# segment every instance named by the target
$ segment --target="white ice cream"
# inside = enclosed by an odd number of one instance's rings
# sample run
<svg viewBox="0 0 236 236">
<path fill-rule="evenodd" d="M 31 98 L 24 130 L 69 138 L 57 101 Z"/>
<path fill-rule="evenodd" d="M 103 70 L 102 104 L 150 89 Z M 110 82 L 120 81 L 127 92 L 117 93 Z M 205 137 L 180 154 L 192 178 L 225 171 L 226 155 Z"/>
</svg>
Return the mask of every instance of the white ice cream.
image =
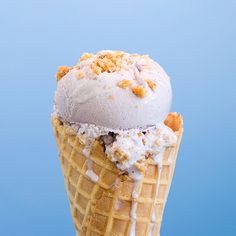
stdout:
<svg viewBox="0 0 236 236">
<path fill-rule="evenodd" d="M 105 127 L 86 124 L 82 124 L 70 125 L 70 126 L 79 136 L 83 138 L 85 145 L 83 153 L 89 159 L 91 146 L 93 145 L 94 141 L 100 138 L 105 144 L 105 152 L 107 156 L 110 160 L 116 164 L 117 168 L 128 173 L 131 178 L 136 181 L 140 180 L 142 178 L 142 174 L 139 167 L 141 162 L 150 154 L 152 155 L 152 159 L 159 165 L 160 165 L 163 152 L 167 147 L 172 147 L 176 144 L 177 140 L 177 135 L 168 127 L 162 123 L 158 123 L 157 125 L 141 130 L 140 129 L 120 130 L 107 128 Z M 88 169 L 92 169 L 92 166 L 88 166 Z M 111 132 L 116 136 L 112 137 Z M 169 161 L 171 165 L 171 160 L 169 160 Z"/>
<path fill-rule="evenodd" d="M 105 72 L 96 75 L 91 68 L 92 65 L 95 60 L 107 53 L 114 53 L 111 51 L 101 51 L 96 55 L 79 63 L 75 68 L 71 70 L 58 82 L 55 97 L 55 112 L 58 116 L 71 123 L 84 123 L 93 124 L 115 129 L 143 128 L 149 126 L 155 125 L 160 122 L 162 122 L 168 113 L 170 108 L 172 97 L 172 92 L 170 83 L 170 79 L 160 65 L 147 56 L 143 56 L 125 53 L 121 60 L 122 65 L 120 69 L 111 73 Z M 135 95 L 132 91 L 133 86 L 142 86 L 147 93 L 145 97 L 141 98 Z M 130 88 L 119 88 L 118 83 L 123 80 L 130 80 L 132 84 Z M 150 80 L 156 84 L 156 89 L 151 89 L 145 80 Z M 81 79 L 80 76 L 81 73 L 85 74 Z"/>
</svg>

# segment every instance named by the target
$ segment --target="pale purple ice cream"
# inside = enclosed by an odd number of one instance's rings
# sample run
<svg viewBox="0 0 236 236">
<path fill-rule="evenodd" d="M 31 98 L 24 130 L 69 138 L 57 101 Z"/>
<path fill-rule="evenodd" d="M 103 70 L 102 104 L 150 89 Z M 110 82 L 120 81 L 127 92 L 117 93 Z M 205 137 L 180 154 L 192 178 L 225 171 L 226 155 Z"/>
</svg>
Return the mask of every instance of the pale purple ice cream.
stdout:
<svg viewBox="0 0 236 236">
<path fill-rule="evenodd" d="M 163 121 L 167 115 L 170 109 L 172 98 L 172 93 L 170 79 L 160 65 L 147 56 L 143 56 L 135 54 L 124 53 L 119 61 L 121 65 L 119 69 L 112 72 L 104 71 L 98 74 L 94 65 L 97 60 L 105 55 L 116 53 L 112 51 L 102 51 L 87 59 L 82 61 L 72 69 L 62 78 L 58 82 L 55 98 L 55 113 L 70 123 L 87 123 L 114 129 L 146 128 L 147 126 L 151 126 Z M 135 94 L 133 90 L 136 86 L 144 89 L 145 97 Z M 125 88 L 122 85 L 122 81 L 128 80 L 129 86 Z"/>
</svg>

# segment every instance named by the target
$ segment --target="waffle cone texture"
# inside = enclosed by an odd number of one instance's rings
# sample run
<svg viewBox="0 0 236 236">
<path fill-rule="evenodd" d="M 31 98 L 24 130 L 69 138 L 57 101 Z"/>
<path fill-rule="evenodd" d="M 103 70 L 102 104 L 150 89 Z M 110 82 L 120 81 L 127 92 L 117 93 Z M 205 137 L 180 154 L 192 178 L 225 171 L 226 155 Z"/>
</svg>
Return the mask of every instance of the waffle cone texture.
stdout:
<svg viewBox="0 0 236 236">
<path fill-rule="evenodd" d="M 131 179 L 126 175 L 122 174 L 116 166 L 106 156 L 104 146 L 99 141 L 95 141 L 91 149 L 89 161 L 83 154 L 85 144 L 83 139 L 57 118 L 52 119 L 55 137 L 60 154 L 60 159 L 71 209 L 72 216 L 76 231 L 76 236 L 126 236 L 130 235 L 137 236 L 159 236 L 162 218 L 165 205 L 173 176 L 179 146 L 183 130 L 182 123 L 182 117 L 176 113 L 170 113 L 164 123 L 171 128 L 178 135 L 178 140 L 175 146 L 166 148 L 163 155 L 161 172 L 156 163 L 151 159 L 147 159 L 147 165 L 145 173 L 138 184 Z M 99 178 L 97 182 L 93 182 L 86 174 L 88 161 L 92 162 L 92 166 L 93 170 Z M 131 194 L 136 187 L 138 197 L 134 199 Z M 135 221 L 134 223 L 131 214 L 135 203 Z M 135 223 L 135 228 L 132 233 L 132 228 Z M 153 221 L 153 214 L 156 216 Z"/>
</svg>

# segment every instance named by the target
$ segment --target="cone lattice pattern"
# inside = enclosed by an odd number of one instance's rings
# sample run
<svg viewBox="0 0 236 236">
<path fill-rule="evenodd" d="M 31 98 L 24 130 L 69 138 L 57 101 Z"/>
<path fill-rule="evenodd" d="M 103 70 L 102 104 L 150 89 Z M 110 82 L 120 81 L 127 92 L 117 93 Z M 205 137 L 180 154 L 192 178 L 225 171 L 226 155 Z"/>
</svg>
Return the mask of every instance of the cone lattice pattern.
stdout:
<svg viewBox="0 0 236 236">
<path fill-rule="evenodd" d="M 53 119 L 54 132 L 60 153 L 60 157 L 71 208 L 72 215 L 76 230 L 77 235 L 81 235 L 98 236 L 102 235 L 111 236 L 125 236 L 130 235 L 131 223 L 131 219 L 130 214 L 133 201 L 137 202 L 135 236 L 142 236 L 148 235 L 152 230 L 152 235 L 159 235 L 162 217 L 165 204 L 173 175 L 177 153 L 182 133 L 182 121 L 181 116 L 171 112 L 165 123 L 175 131 L 178 135 L 178 142 L 175 147 L 169 148 L 165 150 L 163 158 L 163 164 L 160 177 L 160 183 L 158 191 L 157 198 L 155 199 L 159 169 L 157 165 L 149 159 L 147 161 L 147 170 L 143 178 L 138 185 L 138 198 L 132 201 L 132 193 L 135 185 L 133 181 L 125 175 L 121 175 L 119 171 L 116 167 L 105 155 L 103 145 L 97 140 L 92 147 L 90 155 L 93 170 L 99 177 L 98 182 L 94 183 L 86 174 L 88 158 L 83 155 L 84 140 L 75 134 L 57 118 Z M 154 210 L 156 217 L 154 225 L 151 223 L 152 213 Z M 172 155 L 172 165 L 169 164 L 169 159 Z M 156 202 L 155 208 L 154 201 Z"/>
</svg>

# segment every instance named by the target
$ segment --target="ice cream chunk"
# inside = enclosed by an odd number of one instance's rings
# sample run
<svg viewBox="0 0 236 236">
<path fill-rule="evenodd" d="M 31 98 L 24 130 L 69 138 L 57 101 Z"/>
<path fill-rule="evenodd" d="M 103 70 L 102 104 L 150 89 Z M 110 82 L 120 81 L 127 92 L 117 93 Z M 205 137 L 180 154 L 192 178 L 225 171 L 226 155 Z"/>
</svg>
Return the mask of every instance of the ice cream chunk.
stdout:
<svg viewBox="0 0 236 236">
<path fill-rule="evenodd" d="M 143 128 L 155 125 L 163 121 L 169 112 L 172 99 L 172 93 L 170 79 L 160 65 L 145 55 L 130 54 L 118 51 L 99 51 L 96 55 L 88 54 L 84 54 L 77 65 L 71 68 L 62 67 L 58 75 L 58 79 L 57 88 L 54 101 L 54 112 L 57 116 L 70 123 L 85 123 L 115 129 L 122 129 Z"/>
</svg>

